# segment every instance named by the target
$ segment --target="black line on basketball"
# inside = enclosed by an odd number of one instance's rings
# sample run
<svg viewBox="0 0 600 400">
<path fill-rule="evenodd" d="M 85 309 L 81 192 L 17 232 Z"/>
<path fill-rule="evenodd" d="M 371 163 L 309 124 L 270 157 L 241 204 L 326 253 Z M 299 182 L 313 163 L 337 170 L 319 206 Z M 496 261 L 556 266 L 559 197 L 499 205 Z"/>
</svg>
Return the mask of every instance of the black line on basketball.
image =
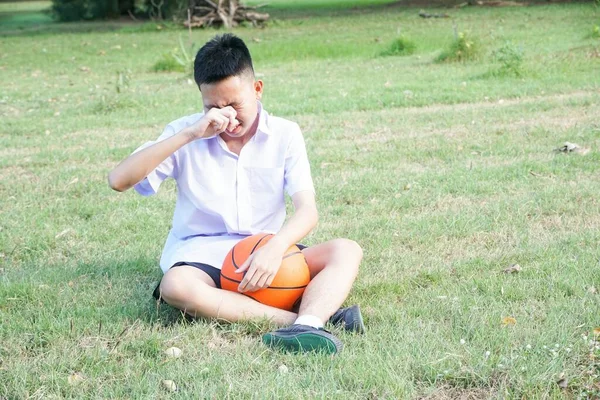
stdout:
<svg viewBox="0 0 600 400">
<path fill-rule="evenodd" d="M 221 272 L 220 276 L 221 278 L 225 278 L 227 280 L 231 282 L 237 283 L 241 283 L 242 282 L 228 277 L 224 275 Z"/>
<path fill-rule="evenodd" d="M 270 234 L 266 234 L 260 239 L 259 240 L 252 249 L 250 253 L 250 255 L 253 254 L 253 253 L 261 242 L 268 236 L 272 235 Z"/>
<path fill-rule="evenodd" d="M 278 287 L 270 286 L 264 289 L 288 290 L 298 289 L 302 289 L 306 288 L 307 285 L 302 285 L 304 286 L 290 287 Z M 224 275 L 221 272 L 221 278 L 223 278 L 231 282 L 237 283 L 241 283 L 242 282 L 228 277 Z"/>
<path fill-rule="evenodd" d="M 235 245 L 232 249 L 231 254 L 232 262 L 235 268 L 238 269 L 239 269 L 239 266 L 236 264 L 234 255 L 235 249 Z"/>
<path fill-rule="evenodd" d="M 302 252 L 301 251 L 297 251 L 286 255 L 282 258 L 282 260 L 299 254 L 302 255 Z"/>
</svg>

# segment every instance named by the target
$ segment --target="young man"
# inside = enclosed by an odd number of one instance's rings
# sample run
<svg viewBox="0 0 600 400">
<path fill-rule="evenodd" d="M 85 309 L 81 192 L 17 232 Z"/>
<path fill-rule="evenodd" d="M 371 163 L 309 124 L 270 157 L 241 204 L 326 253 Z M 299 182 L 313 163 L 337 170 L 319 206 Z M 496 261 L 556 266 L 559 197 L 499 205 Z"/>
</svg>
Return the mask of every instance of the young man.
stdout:
<svg viewBox="0 0 600 400">
<path fill-rule="evenodd" d="M 195 61 L 195 80 L 202 95 L 204 113 L 187 116 L 170 123 L 156 141 L 146 143 L 118 165 L 109 175 L 110 187 L 121 192 L 133 187 L 144 196 L 155 194 L 164 179 L 171 177 L 177 181 L 177 201 L 172 224 L 160 262 L 164 275 L 156 292 L 165 302 L 191 315 L 232 321 L 267 318 L 285 328 L 263 335 L 263 342 L 269 346 L 296 351 L 321 350 L 332 353 L 342 350 L 342 342 L 322 328 L 325 322 L 341 325 L 347 330 L 363 333 L 364 327 L 358 306 L 338 310 L 347 296 L 356 277 L 362 256 L 361 247 L 351 240 L 339 239 L 302 249 L 310 270 L 311 280 L 305 291 L 297 314 L 261 304 L 242 294 L 266 287 L 271 283 L 289 246 L 298 242 L 314 228 L 318 219 L 313 183 L 303 137 L 297 124 L 268 114 L 262 107 L 263 82 L 255 79 L 250 53 L 242 40 L 230 33 L 212 39 L 198 51 Z M 276 234 L 267 244 L 254 253 L 237 272 L 245 272 L 237 293 L 220 289 L 219 270 L 228 251 L 245 236 L 261 232 Z M 295 211 L 285 224 L 284 190 L 291 196 Z"/>
</svg>

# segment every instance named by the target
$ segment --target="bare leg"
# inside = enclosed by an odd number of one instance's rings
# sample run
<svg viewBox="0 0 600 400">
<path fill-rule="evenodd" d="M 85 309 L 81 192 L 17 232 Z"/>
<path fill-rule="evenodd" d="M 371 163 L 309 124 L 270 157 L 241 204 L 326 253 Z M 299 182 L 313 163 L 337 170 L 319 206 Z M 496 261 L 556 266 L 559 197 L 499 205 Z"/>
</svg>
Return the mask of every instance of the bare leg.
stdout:
<svg viewBox="0 0 600 400">
<path fill-rule="evenodd" d="M 336 239 L 302 250 L 311 271 L 311 281 L 304 292 L 298 315 L 312 315 L 318 317 L 324 322 L 339 308 L 346 298 L 357 275 L 359 265 L 362 259 L 363 253 L 361 248 L 356 242 L 346 239 Z"/>
<path fill-rule="evenodd" d="M 213 281 L 205 272 L 190 266 L 180 266 L 167 271 L 160 284 L 161 297 L 169 304 L 181 310 L 194 317 L 200 316 L 225 320 L 232 322 L 243 320 L 258 319 L 266 318 L 279 325 L 289 325 L 296 319 L 297 315 L 291 312 L 271 307 L 260 303 L 242 294 L 216 288 Z"/>
</svg>

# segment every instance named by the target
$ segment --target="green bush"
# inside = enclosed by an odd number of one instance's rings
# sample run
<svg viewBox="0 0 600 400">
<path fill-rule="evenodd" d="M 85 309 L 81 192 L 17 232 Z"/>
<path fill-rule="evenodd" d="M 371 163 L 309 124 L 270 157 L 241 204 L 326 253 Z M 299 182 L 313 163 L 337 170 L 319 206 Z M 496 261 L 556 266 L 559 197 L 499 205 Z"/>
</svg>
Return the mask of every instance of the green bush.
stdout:
<svg viewBox="0 0 600 400">
<path fill-rule="evenodd" d="M 150 0 L 52 0 L 52 11 L 56 19 L 63 22 L 112 18 L 117 18 L 121 15 L 125 15 L 132 14 L 141 18 L 164 19 L 182 15 L 187 6 L 187 1 L 183 0 L 164 1 L 160 7 L 154 6 Z"/>
<path fill-rule="evenodd" d="M 167 53 L 162 56 L 162 58 L 155 63 L 151 68 L 151 71 L 156 72 L 185 72 L 186 69 L 185 66 L 180 63 L 175 58 L 172 53 Z"/>
<path fill-rule="evenodd" d="M 400 36 L 392 42 L 388 49 L 380 53 L 383 56 L 400 56 L 409 55 L 414 53 L 416 49 L 416 44 L 411 40 L 404 36 Z"/>
<path fill-rule="evenodd" d="M 60 21 L 67 22 L 72 21 L 111 18 L 115 18 L 124 13 L 126 13 L 134 8 L 134 0 L 52 0 L 52 11 L 55 17 Z"/>
<path fill-rule="evenodd" d="M 463 62 L 475 60 L 479 58 L 481 54 L 481 47 L 478 41 L 469 34 L 465 32 L 459 32 L 448 49 L 442 52 L 436 59 L 437 62 Z"/>
<path fill-rule="evenodd" d="M 501 64 L 499 70 L 495 71 L 495 75 L 506 76 L 514 76 L 519 77 L 523 75 L 523 51 L 521 47 L 518 47 L 509 42 L 508 42 L 493 53 L 494 60 Z"/>
<path fill-rule="evenodd" d="M 196 53 L 194 43 L 190 47 L 188 51 L 183 42 L 183 40 L 180 35 L 179 40 L 179 47 L 174 49 L 169 53 L 164 54 L 161 59 L 154 64 L 150 69 L 154 72 L 183 72 L 189 76 L 193 76 L 193 68 L 194 58 Z"/>
<path fill-rule="evenodd" d="M 55 18 L 61 21 L 65 22 L 82 20 L 86 14 L 86 9 L 85 5 L 83 1 L 75 1 L 57 0 L 53 0 L 52 5 L 52 12 Z"/>
</svg>

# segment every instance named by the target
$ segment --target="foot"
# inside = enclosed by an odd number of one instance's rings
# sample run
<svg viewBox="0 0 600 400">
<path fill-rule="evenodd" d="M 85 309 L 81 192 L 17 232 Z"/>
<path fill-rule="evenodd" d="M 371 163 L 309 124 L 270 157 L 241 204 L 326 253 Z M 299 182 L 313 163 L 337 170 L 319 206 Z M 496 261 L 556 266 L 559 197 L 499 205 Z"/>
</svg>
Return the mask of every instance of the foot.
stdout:
<svg viewBox="0 0 600 400">
<path fill-rule="evenodd" d="M 353 332 L 361 334 L 365 333 L 365 327 L 359 306 L 355 305 L 350 307 L 340 309 L 333 314 L 330 318 L 328 322 L 334 325 L 339 326 L 350 332 Z"/>
<path fill-rule="evenodd" d="M 319 329 L 304 325 L 295 324 L 263 335 L 262 340 L 266 345 L 270 347 L 293 352 L 321 351 L 330 354 L 334 354 L 342 350 L 343 345 L 339 339 L 323 329 Z"/>
</svg>

